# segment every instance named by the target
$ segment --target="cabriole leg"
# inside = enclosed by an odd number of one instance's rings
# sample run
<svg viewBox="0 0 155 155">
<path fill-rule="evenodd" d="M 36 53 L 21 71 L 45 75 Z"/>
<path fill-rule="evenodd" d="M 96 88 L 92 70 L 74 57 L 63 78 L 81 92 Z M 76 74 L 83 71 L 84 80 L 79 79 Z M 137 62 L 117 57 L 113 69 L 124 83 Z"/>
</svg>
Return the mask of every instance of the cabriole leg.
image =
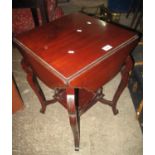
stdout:
<svg viewBox="0 0 155 155">
<path fill-rule="evenodd" d="M 75 151 L 79 151 L 80 133 L 80 120 L 78 110 L 78 106 L 77 104 L 79 103 L 76 103 L 75 89 L 71 88 L 67 88 L 66 91 L 67 107 L 68 110 L 70 123 L 72 130 L 74 138 Z"/>
<path fill-rule="evenodd" d="M 29 66 L 25 60 L 24 62 L 24 58 L 21 63 L 23 68 L 27 74 L 27 80 L 31 87 L 34 91 L 38 98 L 40 102 L 42 107 L 40 111 L 43 113 L 45 113 L 46 108 L 45 97 L 39 85 L 35 75 L 34 74 L 32 70 Z"/>
<path fill-rule="evenodd" d="M 102 94 L 100 91 L 99 95 L 99 99 L 98 100 L 102 103 L 110 105 L 112 108 L 113 113 L 115 116 L 118 112 L 118 109 L 116 108 L 117 104 L 117 102 L 120 96 L 124 89 L 127 85 L 129 76 L 129 72 L 131 71 L 133 64 L 131 57 L 129 56 L 126 61 L 124 66 L 123 67 L 121 71 L 121 80 L 119 85 L 116 91 L 112 100 L 112 101 L 104 99 Z"/>
<path fill-rule="evenodd" d="M 113 101 L 112 108 L 113 112 L 115 115 L 119 112 L 118 111 L 116 107 L 117 102 L 120 96 L 124 89 L 127 85 L 129 76 L 129 72 L 131 71 L 133 62 L 132 63 L 131 57 L 128 57 L 126 61 L 125 66 L 122 68 L 121 73 L 121 77 L 122 75 L 121 80 L 121 81 L 113 98 L 113 99 L 112 103 Z"/>
</svg>

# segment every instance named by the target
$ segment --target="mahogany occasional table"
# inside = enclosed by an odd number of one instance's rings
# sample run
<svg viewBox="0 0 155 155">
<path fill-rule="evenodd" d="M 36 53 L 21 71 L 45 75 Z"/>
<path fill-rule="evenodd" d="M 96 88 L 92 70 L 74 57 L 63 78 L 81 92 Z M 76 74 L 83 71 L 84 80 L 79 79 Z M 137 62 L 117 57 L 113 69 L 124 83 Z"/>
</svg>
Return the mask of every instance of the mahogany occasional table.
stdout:
<svg viewBox="0 0 155 155">
<path fill-rule="evenodd" d="M 123 90 L 127 85 L 129 73 L 132 68 L 132 61 L 130 55 L 130 53 L 138 43 L 139 38 L 136 33 L 123 28 L 88 16 L 80 13 L 74 13 L 63 17 L 47 24 L 13 38 L 13 40 L 23 56 L 22 65 L 27 74 L 27 80 L 38 97 L 42 107 L 40 112 L 44 113 L 47 105 L 58 101 L 60 103 L 68 110 L 70 123 L 73 133 L 74 138 L 75 150 L 79 150 L 80 130 L 80 116 L 94 104 L 98 101 L 110 105 L 114 114 L 118 113 L 116 106 L 119 97 Z M 112 101 L 106 100 L 102 92 L 102 86 L 114 77 L 119 72 L 121 72 L 122 77 L 119 85 L 113 97 Z M 52 100 L 47 101 L 37 81 L 37 77 L 49 87 L 55 90 L 55 94 Z"/>
</svg>

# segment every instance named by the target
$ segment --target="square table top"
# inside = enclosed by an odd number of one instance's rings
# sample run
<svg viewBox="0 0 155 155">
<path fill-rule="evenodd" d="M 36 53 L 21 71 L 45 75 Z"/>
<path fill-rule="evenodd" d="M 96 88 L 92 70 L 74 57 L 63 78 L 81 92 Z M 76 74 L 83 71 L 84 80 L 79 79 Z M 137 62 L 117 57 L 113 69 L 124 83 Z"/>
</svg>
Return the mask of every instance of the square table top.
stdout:
<svg viewBox="0 0 155 155">
<path fill-rule="evenodd" d="M 80 13 L 76 13 L 67 15 L 52 22 L 20 35 L 14 38 L 14 42 L 18 44 L 21 47 L 29 54 L 39 61 L 54 72 L 59 76 L 63 78 L 68 79 L 76 75 L 81 73 L 107 58 L 108 57 L 119 49 L 125 46 L 134 40 L 137 39 L 137 35 L 133 32 L 125 29 L 121 27 L 96 19 Z"/>
</svg>

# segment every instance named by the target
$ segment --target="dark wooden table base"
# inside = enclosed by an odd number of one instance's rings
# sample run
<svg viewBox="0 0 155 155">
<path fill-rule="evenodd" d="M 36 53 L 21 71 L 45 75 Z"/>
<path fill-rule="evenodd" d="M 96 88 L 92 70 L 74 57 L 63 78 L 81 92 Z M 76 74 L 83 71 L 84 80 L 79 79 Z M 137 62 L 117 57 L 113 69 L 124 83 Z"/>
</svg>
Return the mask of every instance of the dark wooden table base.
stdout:
<svg viewBox="0 0 155 155">
<path fill-rule="evenodd" d="M 125 64 L 124 65 L 121 70 L 121 75 L 122 77 L 119 85 L 113 97 L 112 101 L 104 99 L 104 95 L 102 91 L 102 87 L 95 92 L 89 91 L 85 89 L 73 88 L 68 87 L 65 89 L 55 88 L 55 93 L 52 100 L 46 100 L 46 99 L 40 87 L 35 74 L 32 70 L 28 63 L 23 59 L 21 64 L 22 64 L 24 70 L 26 71 L 27 75 L 27 79 L 30 85 L 38 97 L 40 101 L 42 107 L 40 111 L 45 114 L 46 107 L 47 105 L 52 104 L 58 101 L 60 103 L 68 110 L 70 123 L 73 133 L 74 138 L 75 150 L 77 151 L 79 150 L 80 132 L 80 116 L 85 112 L 93 105 L 98 101 L 104 104 L 106 104 L 112 107 L 113 114 L 115 115 L 119 112 L 118 111 L 116 107 L 117 106 L 117 102 L 122 92 L 126 86 L 128 81 L 129 73 L 132 68 L 132 61 L 130 57 L 128 57 Z"/>
</svg>

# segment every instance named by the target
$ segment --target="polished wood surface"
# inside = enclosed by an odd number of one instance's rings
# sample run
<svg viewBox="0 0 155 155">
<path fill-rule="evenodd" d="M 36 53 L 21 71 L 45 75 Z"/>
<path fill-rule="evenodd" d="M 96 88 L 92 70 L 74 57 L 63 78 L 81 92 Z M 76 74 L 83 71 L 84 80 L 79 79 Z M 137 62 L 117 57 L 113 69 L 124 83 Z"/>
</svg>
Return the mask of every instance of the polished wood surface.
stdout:
<svg viewBox="0 0 155 155">
<path fill-rule="evenodd" d="M 75 150 L 79 150 L 80 138 L 80 116 L 96 103 L 99 101 L 112 107 L 113 114 L 115 115 L 118 113 L 117 102 L 120 96 L 127 84 L 130 70 L 131 71 L 133 62 L 130 56 L 130 53 L 138 43 L 138 35 L 134 32 L 118 26 L 78 13 L 73 13 L 75 14 L 67 15 L 57 20 L 28 32 L 22 34 L 13 39 L 14 42 L 19 49 L 23 57 L 22 65 L 27 74 L 27 80 L 38 97 L 41 103 L 41 112 L 44 113 L 48 104 L 58 102 L 62 104 L 68 111 L 70 124 L 72 129 L 74 138 Z M 102 86 L 114 77 L 120 71 L 122 77 L 119 85 L 111 101 L 103 98 L 105 97 L 102 91 Z M 36 76 L 43 81 L 47 86 L 55 90 L 55 93 L 52 100 L 46 101 L 45 97 L 38 84 Z"/>
<path fill-rule="evenodd" d="M 94 19 L 85 15 L 82 15 L 78 13 L 68 15 L 47 25 L 36 29 L 25 34 L 18 36 L 16 41 L 22 48 L 26 50 L 28 54 L 34 57 L 45 66 L 50 69 L 61 79 L 66 82 L 74 79 L 78 75 L 79 75 L 95 65 L 110 55 L 116 52 L 118 48 L 122 49 L 129 44 L 138 37 L 132 32 L 102 21 Z M 107 45 L 112 46 L 112 49 L 108 51 L 102 50 L 102 46 L 103 47 Z M 82 32 L 77 32 L 77 30 L 82 30 Z M 91 24 L 87 24 L 87 22 L 91 22 Z"/>
</svg>

